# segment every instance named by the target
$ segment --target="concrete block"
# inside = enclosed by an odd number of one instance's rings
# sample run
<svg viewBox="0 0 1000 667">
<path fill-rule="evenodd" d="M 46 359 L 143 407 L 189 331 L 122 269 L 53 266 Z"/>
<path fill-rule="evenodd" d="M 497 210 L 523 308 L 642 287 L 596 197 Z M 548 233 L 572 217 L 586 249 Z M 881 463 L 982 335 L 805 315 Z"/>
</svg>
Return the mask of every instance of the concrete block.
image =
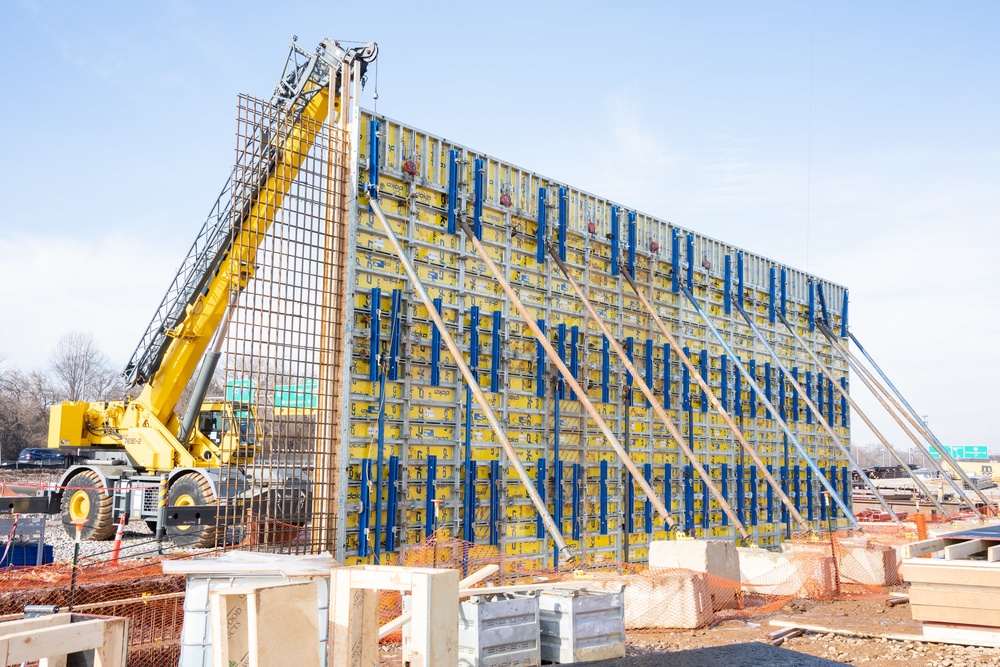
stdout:
<svg viewBox="0 0 1000 667">
<path fill-rule="evenodd" d="M 625 584 L 624 596 L 625 626 L 626 630 L 646 628 L 668 628 L 691 629 L 701 627 L 711 622 L 714 616 L 711 596 L 706 574 L 692 572 L 659 574 L 651 572 L 639 575 L 628 575 L 595 581 L 593 586 L 588 584 L 589 589 L 617 591 L 621 584 Z"/>
<path fill-rule="evenodd" d="M 866 537 L 849 540 L 841 540 L 836 548 L 837 566 L 841 580 L 845 583 L 857 583 L 862 585 L 883 587 L 897 585 L 900 581 L 897 564 L 898 560 L 896 550 L 890 547 L 870 542 Z M 831 545 L 827 542 L 807 542 L 795 540 L 784 543 L 782 547 L 786 552 L 794 554 L 815 554 L 819 556 L 831 556 Z"/>
<path fill-rule="evenodd" d="M 838 591 L 836 566 L 832 555 L 816 553 L 773 552 L 754 548 L 738 548 L 740 563 L 740 576 L 745 589 L 770 595 L 787 595 L 806 598 L 823 599 L 831 597 Z"/>
<path fill-rule="evenodd" d="M 683 569 L 707 573 L 714 610 L 737 608 L 739 604 L 740 563 L 735 544 L 727 540 L 694 539 L 652 541 L 649 548 L 649 568 L 654 569 Z"/>
</svg>

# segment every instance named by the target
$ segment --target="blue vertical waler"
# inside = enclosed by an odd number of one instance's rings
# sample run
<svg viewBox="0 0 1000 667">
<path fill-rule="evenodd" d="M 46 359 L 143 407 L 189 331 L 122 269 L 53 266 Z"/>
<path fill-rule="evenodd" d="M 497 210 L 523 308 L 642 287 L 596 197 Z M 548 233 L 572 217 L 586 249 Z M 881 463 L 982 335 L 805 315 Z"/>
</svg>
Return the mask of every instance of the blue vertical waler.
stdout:
<svg viewBox="0 0 1000 667">
<path fill-rule="evenodd" d="M 729 489 L 728 464 L 724 463 L 721 466 L 721 483 L 720 488 L 723 499 L 728 502 L 729 498 Z M 725 526 L 729 525 L 729 519 L 727 514 L 723 511 L 722 518 L 722 525 Z"/>
<path fill-rule="evenodd" d="M 436 326 L 432 326 L 431 337 L 431 386 L 440 386 L 440 357 L 442 341 L 440 332 Z M 436 311 L 440 314 L 442 310 L 443 302 L 442 298 L 438 297 L 433 300 L 433 305 Z"/>
<path fill-rule="evenodd" d="M 685 524 L 685 532 L 690 533 L 694 527 L 694 496 L 693 473 L 693 467 L 689 464 L 684 466 L 683 471 L 684 512 Z"/>
<path fill-rule="evenodd" d="M 459 184 L 459 168 L 458 163 L 459 151 L 454 149 L 449 150 L 448 174 L 448 196 L 446 221 L 448 234 L 455 234 L 457 229 L 458 186 Z"/>
<path fill-rule="evenodd" d="M 616 204 L 611 206 L 611 224 L 610 239 L 611 261 L 611 276 L 619 276 L 619 262 L 620 258 L 619 237 L 620 233 L 619 214 L 619 208 Z"/>
<path fill-rule="evenodd" d="M 600 462 L 600 477 L 599 482 L 600 504 L 599 522 L 601 535 L 608 535 L 608 463 L 605 459 Z"/>
<path fill-rule="evenodd" d="M 536 342 L 536 397 L 542 398 L 545 394 L 545 372 L 546 354 L 541 342 Z M 543 334 L 545 333 L 545 320 L 539 319 L 536 323 Z"/>
<path fill-rule="evenodd" d="M 751 525 L 755 527 L 758 523 L 758 514 L 757 510 L 758 504 L 758 488 L 757 471 L 756 467 L 751 467 L 749 471 L 750 475 L 751 501 Z M 768 484 L 768 489 L 770 492 L 770 487 Z"/>
<path fill-rule="evenodd" d="M 536 238 L 537 246 L 536 262 L 540 264 L 544 264 L 546 251 L 545 247 L 546 237 L 547 209 L 546 192 L 546 187 L 539 188 L 538 201 L 538 209 L 537 234 Z"/>
<path fill-rule="evenodd" d="M 546 460 L 543 458 L 539 458 L 536 463 L 537 467 L 536 480 L 536 489 L 543 503 L 545 503 L 546 497 L 545 489 L 546 473 Z M 541 539 L 546 535 L 541 514 L 538 514 L 536 521 L 536 536 Z"/>
<path fill-rule="evenodd" d="M 486 195 L 485 188 L 485 161 L 481 158 L 476 158 L 474 164 L 474 202 L 473 231 L 476 238 L 482 240 L 482 226 L 483 202 Z"/>
</svg>

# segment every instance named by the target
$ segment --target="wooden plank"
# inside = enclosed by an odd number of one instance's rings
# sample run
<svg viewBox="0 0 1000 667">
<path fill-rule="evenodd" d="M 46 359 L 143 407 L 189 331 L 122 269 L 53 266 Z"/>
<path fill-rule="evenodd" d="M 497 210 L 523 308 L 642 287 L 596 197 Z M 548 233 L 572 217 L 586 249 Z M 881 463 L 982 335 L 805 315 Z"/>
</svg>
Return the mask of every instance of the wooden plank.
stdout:
<svg viewBox="0 0 1000 667">
<path fill-rule="evenodd" d="M 414 581 L 424 580 L 414 587 L 411 598 L 412 602 L 411 640 L 410 667 L 433 667 L 458 664 L 458 636 L 459 614 L 458 590 L 459 574 L 457 570 L 438 570 L 430 572 L 414 574 Z"/>
<path fill-rule="evenodd" d="M 882 638 L 903 641 L 925 641 L 923 635 L 913 634 L 907 634 L 879 633 L 843 628 L 835 628 L 817 625 L 801 623 L 796 621 L 777 619 L 773 619 L 768 621 L 770 625 L 781 628 L 796 628 L 811 632 L 822 633 L 826 634 L 829 633 L 850 636 Z"/>
<path fill-rule="evenodd" d="M 1000 590 L 986 589 L 970 586 L 963 590 L 958 587 L 948 587 L 944 590 L 932 588 L 928 585 L 912 585 L 910 591 L 910 603 L 919 605 L 936 606 L 963 607 L 973 609 L 981 608 L 992 609 L 1000 609 Z"/>
<path fill-rule="evenodd" d="M 1000 631 L 983 627 L 952 624 L 945 624 L 926 622 L 923 626 L 923 635 L 926 641 L 945 643 L 952 643 L 1000 648 Z"/>
<path fill-rule="evenodd" d="M 1000 588 L 1000 566 L 984 561 L 956 561 L 913 559 L 904 561 L 900 571 L 905 581 L 912 583 L 966 584 L 971 581 L 975 581 L 978 586 Z"/>
<path fill-rule="evenodd" d="M 915 604 L 911 598 L 911 612 L 913 620 L 929 621 L 967 625 L 976 625 L 1000 628 L 1000 609 L 973 608 L 956 606 Z"/>
<path fill-rule="evenodd" d="M 105 620 L 104 629 L 104 641 L 95 651 L 94 667 L 125 667 L 127 659 L 128 645 L 128 618 L 110 618 Z"/>
<path fill-rule="evenodd" d="M 211 592 L 212 644 L 213 664 L 231 667 L 249 667 L 249 638 L 247 625 L 249 613 L 245 593 L 232 592 L 228 589 L 222 589 Z"/>
<path fill-rule="evenodd" d="M 105 622 L 102 618 L 88 621 L 66 624 L 53 627 L 14 634 L 5 637 L 7 644 L 7 665 L 34 661 L 43 658 L 93 649 L 103 644 Z"/>
<path fill-rule="evenodd" d="M 57 613 L 26 619 L 19 619 L 7 622 L 0 623 L 0 637 L 38 629 L 68 624 L 71 622 L 71 613 Z"/>
<path fill-rule="evenodd" d="M 1000 544 L 995 546 L 991 546 L 987 551 L 987 562 L 995 562 L 1000 561 Z"/>
<path fill-rule="evenodd" d="M 970 540 L 945 547 L 945 560 L 959 560 L 978 553 L 985 551 L 989 546 L 987 542 L 978 538 L 977 540 Z"/>
<path fill-rule="evenodd" d="M 903 558 L 917 558 L 921 556 L 935 553 L 945 548 L 945 540 L 940 538 L 933 538 L 926 540 L 916 542 L 902 546 L 901 552 Z"/>
<path fill-rule="evenodd" d="M 250 667 L 284 667 L 289 664 L 298 667 L 320 667 L 319 626 L 317 600 L 318 593 L 315 581 L 283 586 L 260 588 L 248 596 L 250 611 L 249 635 L 250 657 Z"/>
</svg>

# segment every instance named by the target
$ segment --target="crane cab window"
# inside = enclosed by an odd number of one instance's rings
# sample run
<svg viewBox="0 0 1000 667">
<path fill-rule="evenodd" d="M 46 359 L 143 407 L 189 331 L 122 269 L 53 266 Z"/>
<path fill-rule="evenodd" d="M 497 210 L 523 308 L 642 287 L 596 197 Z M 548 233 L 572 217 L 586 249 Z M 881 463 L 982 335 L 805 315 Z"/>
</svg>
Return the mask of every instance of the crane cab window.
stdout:
<svg viewBox="0 0 1000 667">
<path fill-rule="evenodd" d="M 201 433 L 217 446 L 221 443 L 225 419 L 222 411 L 218 410 L 213 410 L 200 413 L 199 418 L 199 429 Z"/>
</svg>

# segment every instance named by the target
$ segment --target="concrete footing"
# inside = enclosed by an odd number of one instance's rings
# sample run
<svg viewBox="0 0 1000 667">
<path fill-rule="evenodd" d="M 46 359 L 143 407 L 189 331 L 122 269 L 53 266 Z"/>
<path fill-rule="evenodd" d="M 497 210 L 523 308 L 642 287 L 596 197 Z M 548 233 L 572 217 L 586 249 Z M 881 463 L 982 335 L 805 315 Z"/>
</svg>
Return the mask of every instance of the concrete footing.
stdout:
<svg viewBox="0 0 1000 667">
<path fill-rule="evenodd" d="M 733 542 L 724 540 L 688 539 L 652 541 L 649 550 L 649 565 L 651 569 L 683 569 L 706 573 L 714 611 L 738 607 L 740 598 L 740 568 L 739 555 Z"/>
</svg>

